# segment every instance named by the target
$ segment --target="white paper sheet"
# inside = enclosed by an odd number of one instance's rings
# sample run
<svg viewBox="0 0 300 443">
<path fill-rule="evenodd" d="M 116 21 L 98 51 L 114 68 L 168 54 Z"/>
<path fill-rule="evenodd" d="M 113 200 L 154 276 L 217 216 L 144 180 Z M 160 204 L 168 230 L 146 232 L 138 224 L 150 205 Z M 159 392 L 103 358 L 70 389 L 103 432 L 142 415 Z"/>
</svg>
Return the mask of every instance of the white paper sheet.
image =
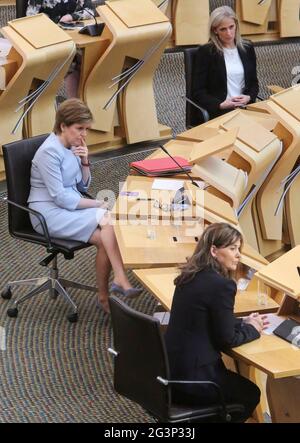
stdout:
<svg viewBox="0 0 300 443">
<path fill-rule="evenodd" d="M 182 180 L 169 180 L 155 179 L 153 182 L 152 189 L 155 190 L 160 190 L 177 191 L 184 186 L 184 181 Z"/>
<path fill-rule="evenodd" d="M 276 328 L 286 319 L 284 318 L 272 313 L 268 314 L 265 315 L 267 315 L 267 319 L 270 323 L 271 324 L 267 328 L 263 330 L 263 333 L 267 335 L 271 335 Z"/>
</svg>

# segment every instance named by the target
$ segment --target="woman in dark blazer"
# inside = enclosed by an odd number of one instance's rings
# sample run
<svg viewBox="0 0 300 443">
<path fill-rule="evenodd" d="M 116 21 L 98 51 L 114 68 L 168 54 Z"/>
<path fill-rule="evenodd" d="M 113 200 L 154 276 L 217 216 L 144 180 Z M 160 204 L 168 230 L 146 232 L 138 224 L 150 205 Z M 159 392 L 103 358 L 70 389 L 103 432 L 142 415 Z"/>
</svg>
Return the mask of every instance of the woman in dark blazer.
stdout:
<svg viewBox="0 0 300 443">
<path fill-rule="evenodd" d="M 221 358 L 221 352 L 259 338 L 262 330 L 265 326 L 265 317 L 255 313 L 242 320 L 235 317 L 233 312 L 236 289 L 236 282 L 231 278 L 239 263 L 242 237 L 239 231 L 225 223 L 216 223 L 209 226 L 203 233 L 193 255 L 181 269 L 181 273 L 175 280 L 176 287 L 173 300 L 169 324 L 165 336 L 170 365 L 171 379 L 198 380 L 208 380 L 217 383 L 221 388 L 226 401 L 240 403 L 245 406 L 245 413 L 235 417 L 235 421 L 244 421 L 250 416 L 259 402 L 260 394 L 258 387 L 247 379 L 226 369 Z M 209 405 L 217 402 L 216 391 L 210 386 L 190 384 L 182 385 L 174 385 L 173 392 L 174 400 L 180 403 L 200 405 Z"/>
<path fill-rule="evenodd" d="M 243 107 L 250 103 L 255 102 L 259 88 L 256 70 L 256 56 L 252 43 L 241 38 L 239 28 L 239 23 L 235 13 L 229 6 L 223 6 L 213 11 L 210 18 L 210 40 L 206 45 L 200 46 L 195 56 L 193 66 L 193 76 L 192 80 L 193 100 L 208 111 L 210 118 L 214 118 L 238 107 Z"/>
</svg>

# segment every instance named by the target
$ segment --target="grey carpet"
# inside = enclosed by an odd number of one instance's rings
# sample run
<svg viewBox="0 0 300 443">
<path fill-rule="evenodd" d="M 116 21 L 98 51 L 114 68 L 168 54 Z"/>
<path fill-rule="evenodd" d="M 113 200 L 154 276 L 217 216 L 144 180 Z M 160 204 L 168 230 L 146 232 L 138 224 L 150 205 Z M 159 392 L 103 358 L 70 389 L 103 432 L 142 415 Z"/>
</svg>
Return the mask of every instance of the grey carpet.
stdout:
<svg viewBox="0 0 300 443">
<path fill-rule="evenodd" d="M 70 291 L 79 308 L 79 320 L 77 324 L 70 324 L 66 318 L 68 308 L 60 297 L 56 300 L 49 299 L 46 293 L 21 304 L 17 320 L 6 317 L 6 311 L 16 296 L 25 293 L 23 289 L 17 291 L 12 300 L 8 301 L 0 299 L 0 326 L 6 329 L 6 351 L 0 351 L 0 423 L 13 422 L 126 422 L 131 423 L 152 422 L 151 417 L 135 404 L 117 395 L 114 391 L 112 383 L 113 365 L 107 349 L 111 344 L 112 330 L 109 316 L 96 309 L 95 296 L 79 290 Z M 0 289 L 9 281 L 45 275 L 45 269 L 38 265 L 38 261 L 45 255 L 43 248 L 10 238 L 7 228 L 7 212 L 6 203 L 0 198 Z M 95 195 L 100 189 L 110 189 L 117 193 L 118 182 L 127 176 L 129 161 L 144 158 L 149 152 L 145 151 L 94 163 L 92 167 L 93 181 L 91 192 Z M 92 247 L 77 253 L 75 259 L 70 261 L 60 260 L 62 276 L 95 285 L 94 264 L 95 251 Z M 130 305 L 143 312 L 152 314 L 156 304 L 153 298 L 145 292 L 138 299 L 130 301 Z M 134 284 L 138 284 L 130 273 L 130 279 Z"/>
</svg>

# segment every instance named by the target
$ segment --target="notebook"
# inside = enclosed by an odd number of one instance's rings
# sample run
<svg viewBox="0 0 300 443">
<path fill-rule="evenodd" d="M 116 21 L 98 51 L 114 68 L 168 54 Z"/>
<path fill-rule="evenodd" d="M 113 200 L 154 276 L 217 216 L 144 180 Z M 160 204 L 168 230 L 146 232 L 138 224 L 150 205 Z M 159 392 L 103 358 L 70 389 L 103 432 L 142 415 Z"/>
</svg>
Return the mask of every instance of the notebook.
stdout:
<svg viewBox="0 0 300 443">
<path fill-rule="evenodd" d="M 284 321 L 275 329 L 274 328 L 273 334 L 274 334 L 280 337 L 294 345 L 300 348 L 300 323 L 296 321 L 291 319 L 288 319 Z"/>
<path fill-rule="evenodd" d="M 175 162 L 173 159 L 166 157 L 154 159 L 148 159 L 134 162 L 130 163 L 130 168 L 135 171 L 143 175 L 150 176 L 172 175 L 173 174 L 182 173 L 182 170 L 190 172 L 192 167 L 187 160 L 182 157 L 174 156 Z"/>
</svg>

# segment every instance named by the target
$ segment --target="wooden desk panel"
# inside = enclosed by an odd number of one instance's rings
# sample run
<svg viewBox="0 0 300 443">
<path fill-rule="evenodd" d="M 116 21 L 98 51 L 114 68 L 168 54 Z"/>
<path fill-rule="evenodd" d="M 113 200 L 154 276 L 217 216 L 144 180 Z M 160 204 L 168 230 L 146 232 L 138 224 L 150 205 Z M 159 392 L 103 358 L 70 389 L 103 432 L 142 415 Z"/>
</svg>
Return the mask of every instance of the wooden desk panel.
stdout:
<svg viewBox="0 0 300 443">
<path fill-rule="evenodd" d="M 300 375 L 300 350 L 294 347 L 288 342 L 274 335 L 262 335 L 260 339 L 254 341 L 233 349 L 229 352 L 233 357 L 244 361 L 248 364 L 257 368 L 271 376 L 275 379 Z"/>
<path fill-rule="evenodd" d="M 168 225 L 164 227 L 161 222 L 159 226 L 151 226 L 146 219 L 145 225 L 134 225 L 125 220 L 126 225 L 122 225 L 120 220 L 114 227 L 121 254 L 125 267 L 133 269 L 155 267 L 162 267 L 175 266 L 186 261 L 186 258 L 192 255 L 196 246 L 197 242 L 196 238 L 199 238 L 202 233 L 202 228 L 200 224 L 190 232 L 190 227 L 185 223 L 181 226 Z M 149 228 L 154 234 L 155 239 L 149 238 Z M 173 241 L 175 237 L 178 241 Z"/>
<path fill-rule="evenodd" d="M 269 286 L 277 289 L 283 292 L 287 293 L 291 296 L 299 300 L 300 298 L 300 277 L 297 269 L 300 265 L 300 246 L 296 246 L 296 247 L 286 253 L 266 266 L 260 269 L 257 276 Z"/>
</svg>

